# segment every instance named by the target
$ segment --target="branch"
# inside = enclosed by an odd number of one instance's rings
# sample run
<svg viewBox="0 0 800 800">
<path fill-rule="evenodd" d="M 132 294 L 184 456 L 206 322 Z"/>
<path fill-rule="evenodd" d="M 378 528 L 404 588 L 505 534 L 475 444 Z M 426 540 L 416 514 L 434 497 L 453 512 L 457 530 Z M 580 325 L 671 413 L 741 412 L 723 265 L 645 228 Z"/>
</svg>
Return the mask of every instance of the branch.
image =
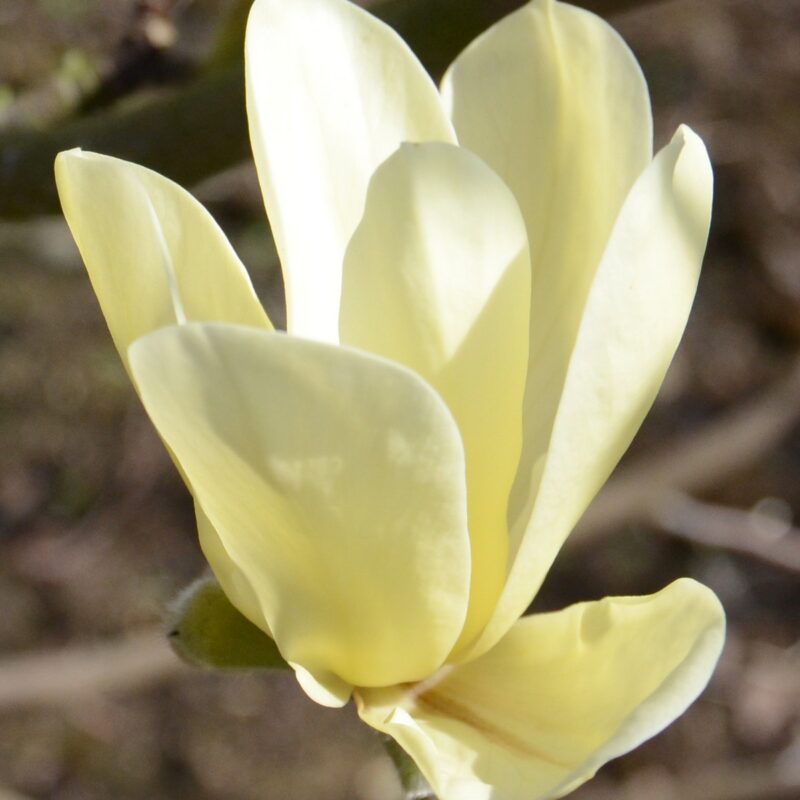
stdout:
<svg viewBox="0 0 800 800">
<path fill-rule="evenodd" d="M 748 511 L 700 502 L 680 493 L 665 495 L 649 516 L 648 520 L 654 527 L 672 535 L 702 546 L 725 550 L 753 557 L 775 567 L 791 572 L 800 573 L 800 529 L 787 526 L 776 535 L 770 534 L 765 528 L 776 521 L 754 511 Z"/>
<path fill-rule="evenodd" d="M 10 131 L 0 135 L 0 217 L 19 218 L 36 214 L 58 212 L 59 207 L 53 176 L 53 160 L 59 151 L 77 146 L 131 160 L 156 170 L 184 185 L 190 185 L 249 157 L 249 148 L 244 110 L 244 85 L 241 65 L 236 65 L 200 78 L 180 89 L 159 97 L 142 106 L 115 108 L 63 124 L 49 131 Z"/>
<path fill-rule="evenodd" d="M 0 662 L 0 711 L 26 706 L 51 706 L 71 702 L 80 697 L 100 692 L 135 688 L 172 677 L 187 669 L 177 658 L 167 645 L 163 629 L 136 632 L 119 641 L 65 648 L 61 650 L 8 658 Z"/>
<path fill-rule="evenodd" d="M 0 800 L 31 800 L 28 797 L 6 787 L 0 786 Z"/>
<path fill-rule="evenodd" d="M 754 400 L 728 413 L 699 431 L 687 435 L 676 444 L 652 456 L 644 456 L 621 467 L 591 505 L 571 539 L 578 543 L 635 520 L 643 521 L 651 518 L 653 513 L 662 507 L 664 498 L 674 493 L 693 493 L 711 488 L 763 457 L 773 449 L 800 420 L 800 357 L 791 365 L 788 375 Z"/>
<path fill-rule="evenodd" d="M 235 31 L 225 30 L 224 44 L 220 44 L 211 58 L 216 69 L 142 105 L 114 107 L 81 119 L 69 121 L 45 131 L 17 130 L 0 133 L 0 218 L 18 218 L 60 211 L 53 179 L 53 162 L 57 152 L 77 146 L 141 163 L 188 187 L 251 156 L 245 110 L 242 55 L 243 27 L 237 43 Z M 387 0 L 372 7 L 373 12 L 397 29 L 433 74 L 439 75 L 461 49 L 479 33 L 513 9 L 522 5 L 521 0 Z M 607 14 L 654 0 L 587 0 L 584 4 Z M 245 13 L 230 18 L 242 26 Z"/>
</svg>

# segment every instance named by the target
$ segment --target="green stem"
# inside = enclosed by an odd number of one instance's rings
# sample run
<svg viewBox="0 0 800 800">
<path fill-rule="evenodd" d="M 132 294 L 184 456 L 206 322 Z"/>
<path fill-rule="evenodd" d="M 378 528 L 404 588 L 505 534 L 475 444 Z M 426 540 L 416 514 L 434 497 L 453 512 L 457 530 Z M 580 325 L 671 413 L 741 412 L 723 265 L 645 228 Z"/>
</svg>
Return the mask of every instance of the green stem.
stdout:
<svg viewBox="0 0 800 800">
<path fill-rule="evenodd" d="M 437 800 L 430 786 L 419 770 L 416 764 L 395 740 L 389 736 L 382 736 L 384 746 L 397 772 L 404 794 L 405 800 Z"/>
</svg>

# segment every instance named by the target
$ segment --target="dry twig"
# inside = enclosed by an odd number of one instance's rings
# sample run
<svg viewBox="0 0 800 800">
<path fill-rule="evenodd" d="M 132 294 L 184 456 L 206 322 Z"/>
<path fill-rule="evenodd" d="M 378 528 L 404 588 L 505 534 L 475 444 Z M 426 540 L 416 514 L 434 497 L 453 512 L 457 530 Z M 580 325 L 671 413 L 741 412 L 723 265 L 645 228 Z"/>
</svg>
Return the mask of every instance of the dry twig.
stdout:
<svg viewBox="0 0 800 800">
<path fill-rule="evenodd" d="M 800 573 L 800 530 L 788 525 L 776 536 L 763 529 L 764 518 L 755 512 L 733 508 L 697 501 L 682 493 L 666 494 L 661 502 L 651 513 L 648 520 L 658 529 L 701 546 L 720 549 L 751 556 L 768 564 L 791 572 Z"/>
<path fill-rule="evenodd" d="M 600 493 L 583 518 L 573 537 L 573 541 L 594 537 L 630 522 L 647 520 L 662 507 L 664 498 L 676 492 L 691 493 L 708 489 L 756 462 L 774 448 L 800 420 L 800 358 L 793 363 L 787 376 L 757 398 L 652 456 L 640 458 L 621 468 Z"/>
<path fill-rule="evenodd" d="M 60 650 L 9 658 L 0 663 L 0 711 L 17 707 L 42 705 L 49 706 L 65 704 L 85 695 L 101 692 L 135 688 L 141 685 L 151 684 L 175 675 L 186 669 L 167 645 L 161 629 L 133 633 L 120 641 L 71 647 Z"/>
</svg>

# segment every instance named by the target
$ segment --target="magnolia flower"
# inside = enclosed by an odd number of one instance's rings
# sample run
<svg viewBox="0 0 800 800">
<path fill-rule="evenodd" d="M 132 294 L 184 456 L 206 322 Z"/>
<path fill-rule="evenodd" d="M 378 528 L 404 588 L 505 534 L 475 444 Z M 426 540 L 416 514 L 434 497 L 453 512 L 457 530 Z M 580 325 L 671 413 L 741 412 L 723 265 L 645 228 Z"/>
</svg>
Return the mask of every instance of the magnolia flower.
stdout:
<svg viewBox="0 0 800 800">
<path fill-rule="evenodd" d="M 705 686 L 721 649 L 724 623 L 720 604 L 707 588 L 681 579 L 653 596 L 607 598 L 521 619 L 565 538 L 623 453 L 656 395 L 690 310 L 709 228 L 712 173 L 701 140 L 685 126 L 652 158 L 651 112 L 643 74 L 622 40 L 599 17 L 553 0 L 534 0 L 484 33 L 455 60 L 439 89 L 393 31 L 347 0 L 256 0 L 248 23 L 246 56 L 248 110 L 254 154 L 285 278 L 289 335 L 273 330 L 235 253 L 207 212 L 181 188 L 145 168 L 81 150 L 61 153 L 55 166 L 62 204 L 119 351 L 146 408 L 194 495 L 201 548 L 232 604 L 274 640 L 307 694 L 332 707 L 354 697 L 362 720 L 393 737 L 411 755 L 442 800 L 530 800 L 563 795 L 593 775 L 599 766 L 654 735 L 680 714 Z"/>
</svg>

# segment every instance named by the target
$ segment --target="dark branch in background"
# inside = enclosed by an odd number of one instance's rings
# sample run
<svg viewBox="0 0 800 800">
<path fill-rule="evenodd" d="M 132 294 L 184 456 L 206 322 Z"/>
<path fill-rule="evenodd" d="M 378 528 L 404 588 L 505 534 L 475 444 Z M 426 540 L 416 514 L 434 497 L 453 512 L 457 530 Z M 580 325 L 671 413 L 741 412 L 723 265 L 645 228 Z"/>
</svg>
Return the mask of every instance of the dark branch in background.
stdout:
<svg viewBox="0 0 800 800">
<path fill-rule="evenodd" d="M 123 104 L 63 123 L 45 131 L 17 130 L 0 133 L 0 218 L 21 218 L 59 211 L 53 176 L 53 160 L 59 151 L 77 146 L 128 159 L 156 170 L 184 185 L 190 186 L 249 157 L 249 146 L 244 104 L 242 57 L 243 27 L 250 0 L 240 3 L 222 26 L 222 35 L 204 74 L 138 106 Z M 386 0 L 370 7 L 372 11 L 397 29 L 436 77 L 461 49 L 490 24 L 523 3 L 516 0 Z M 603 14 L 613 14 L 654 0 L 586 0 L 579 4 Z M 86 101 L 89 107 L 101 106 L 109 97 L 95 97 Z M 105 91 L 120 91 L 110 79 Z"/>
<path fill-rule="evenodd" d="M 246 159 L 250 153 L 244 109 L 244 89 L 241 65 L 234 65 L 196 79 L 178 90 L 154 99 L 139 107 L 115 108 L 69 122 L 47 131 L 11 131 L 0 135 L 0 217 L 21 218 L 46 213 L 56 213 L 59 209 L 53 175 L 53 161 L 58 151 L 79 147 L 131 160 L 154 169 L 184 185 L 190 185 Z"/>
</svg>

